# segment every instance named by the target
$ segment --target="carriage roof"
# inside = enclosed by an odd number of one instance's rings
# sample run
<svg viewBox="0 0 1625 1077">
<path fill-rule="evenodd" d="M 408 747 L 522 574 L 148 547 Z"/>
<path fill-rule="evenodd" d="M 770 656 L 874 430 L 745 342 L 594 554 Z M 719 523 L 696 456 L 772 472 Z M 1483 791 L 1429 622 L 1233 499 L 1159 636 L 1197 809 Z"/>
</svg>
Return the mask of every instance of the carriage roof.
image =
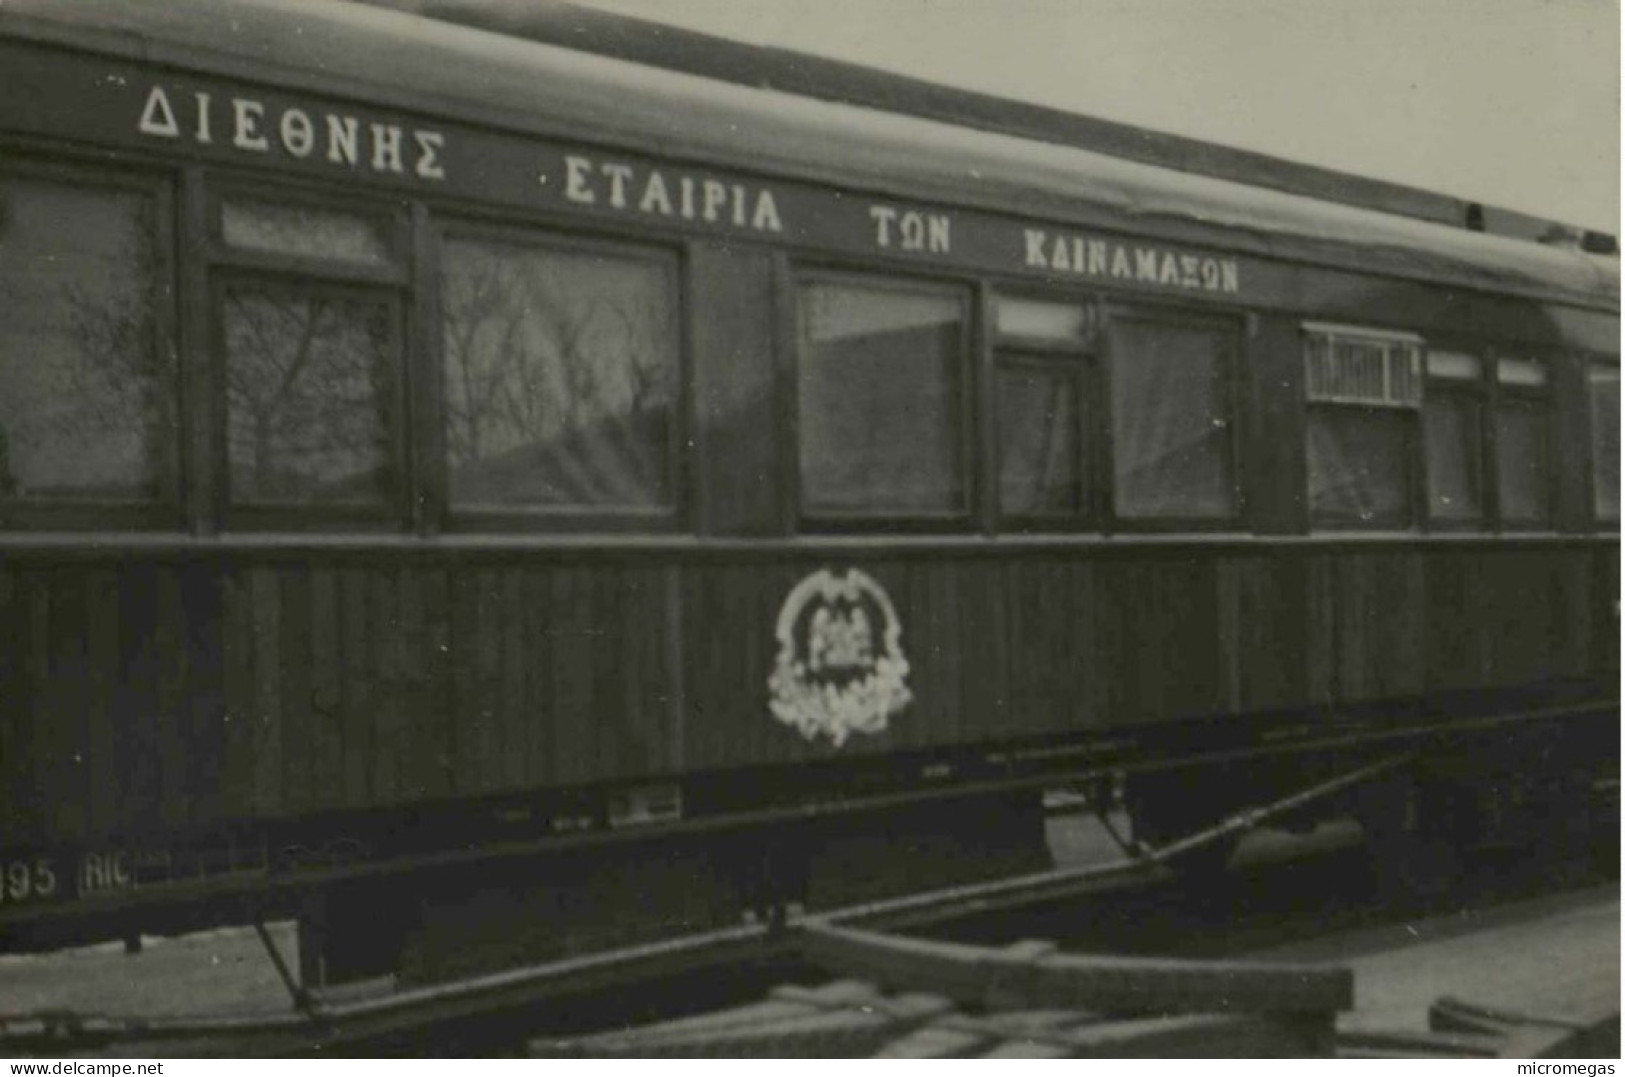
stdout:
<svg viewBox="0 0 1625 1077">
<path fill-rule="evenodd" d="M 602 144 L 954 205 L 1018 211 L 1079 225 L 1217 246 L 1252 254 L 1610 310 L 1618 309 L 1619 267 L 1616 259 L 1152 164 L 1075 146 L 736 83 L 340 0 L 174 0 L 133 4 L 120 0 L 9 0 L 0 10 L 0 34 L 88 47 L 161 64 L 305 88 L 518 131 L 583 138 Z"/>
</svg>

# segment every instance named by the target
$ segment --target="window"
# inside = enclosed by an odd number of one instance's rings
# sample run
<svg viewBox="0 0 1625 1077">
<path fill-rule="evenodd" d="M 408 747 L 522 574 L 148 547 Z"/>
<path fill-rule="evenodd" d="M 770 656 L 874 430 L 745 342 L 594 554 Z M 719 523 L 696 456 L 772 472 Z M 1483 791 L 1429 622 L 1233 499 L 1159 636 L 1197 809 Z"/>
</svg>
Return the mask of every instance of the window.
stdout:
<svg viewBox="0 0 1625 1077">
<path fill-rule="evenodd" d="M 1426 363 L 1428 379 L 1423 415 L 1430 518 L 1436 522 L 1469 524 L 1482 522 L 1484 514 L 1483 477 L 1483 364 L 1476 355 L 1430 349 Z"/>
<path fill-rule="evenodd" d="M 1090 513 L 1092 500 L 1087 442 L 1088 390 L 1095 319 L 1093 309 L 1084 305 L 999 297 L 996 309 L 1000 337 L 996 374 L 1000 513 L 1032 523 L 1080 518 Z"/>
<path fill-rule="evenodd" d="M 1110 397 L 1113 462 L 1113 503 L 1116 517 L 1128 519 L 1195 520 L 1234 518 L 1238 511 L 1230 418 L 1229 363 L 1234 348 L 1228 328 L 1209 323 L 1130 315 L 1113 318 L 1110 330 Z"/>
<path fill-rule="evenodd" d="M 1498 397 L 1495 413 L 1495 434 L 1500 516 L 1503 524 L 1537 526 L 1549 522 L 1551 511 L 1551 462 L 1546 367 L 1536 359 L 1500 358 L 1497 363 Z"/>
<path fill-rule="evenodd" d="M 233 281 L 222 288 L 221 324 L 227 403 L 227 455 L 230 497 L 234 503 L 297 505 L 381 504 L 400 488 L 395 470 L 397 315 L 392 301 L 362 292 L 349 293 L 310 286 Z"/>
<path fill-rule="evenodd" d="M 1308 401 L 1308 478 L 1311 515 L 1317 523 L 1333 526 L 1407 526 L 1411 519 L 1415 420 L 1422 396 L 1421 339 L 1412 335 L 1308 322 L 1303 328 L 1306 396 Z"/>
<path fill-rule="evenodd" d="M 248 199 L 230 199 L 221 204 L 221 237 L 227 245 L 245 251 L 313 258 L 382 268 L 391 262 L 391 254 L 387 221 L 323 208 Z"/>
<path fill-rule="evenodd" d="M 406 512 L 406 392 L 401 287 L 408 282 L 393 239 L 398 222 L 382 212 L 368 213 L 274 199 L 264 194 L 228 193 L 216 201 L 219 240 L 232 251 L 231 266 L 217 265 L 212 278 L 218 371 L 223 396 L 224 494 L 234 525 L 282 524 L 303 518 L 404 521 Z M 303 261 L 296 276 L 284 273 L 289 257 Z"/>
<path fill-rule="evenodd" d="M 157 197 L 134 189 L 69 183 L 42 173 L 36 176 L 0 175 L 0 354 L 0 498 L 48 502 L 140 502 L 174 498 L 178 440 L 176 375 L 171 352 L 161 333 L 170 288 L 156 228 Z"/>
<path fill-rule="evenodd" d="M 556 510 L 560 509 L 645 510 L 673 504 L 674 419 L 679 333 L 674 267 L 669 260 L 614 251 L 577 250 L 480 238 L 447 238 L 442 251 L 442 380 L 449 501 L 454 509 Z"/>
<path fill-rule="evenodd" d="M 1618 521 L 1620 489 L 1620 422 L 1619 397 L 1620 370 L 1617 363 L 1593 362 L 1588 368 L 1593 480 L 1593 501 L 1595 518 L 1600 521 Z"/>
<path fill-rule="evenodd" d="M 1081 377 L 1055 364 L 1002 357 L 998 376 L 1000 477 L 1000 504 L 1005 515 L 1029 517 L 1079 515 L 1088 507 L 1082 462 Z"/>
<path fill-rule="evenodd" d="M 799 293 L 798 428 L 801 502 L 804 513 L 817 516 L 890 515 L 936 516 L 964 514 L 969 508 L 964 458 L 966 419 L 962 386 L 967 348 L 968 302 L 960 292 L 906 286 L 890 281 L 849 279 L 803 283 Z"/>
</svg>

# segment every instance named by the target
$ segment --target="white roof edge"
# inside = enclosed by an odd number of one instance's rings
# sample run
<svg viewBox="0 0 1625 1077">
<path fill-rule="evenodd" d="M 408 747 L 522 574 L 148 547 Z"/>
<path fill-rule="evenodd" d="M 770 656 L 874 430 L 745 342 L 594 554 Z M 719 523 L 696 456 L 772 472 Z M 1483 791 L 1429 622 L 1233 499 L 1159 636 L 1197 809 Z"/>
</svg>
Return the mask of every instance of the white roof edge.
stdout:
<svg viewBox="0 0 1625 1077">
<path fill-rule="evenodd" d="M 516 129 L 537 132 L 590 125 L 606 140 L 644 152 L 719 158 L 789 178 L 921 190 L 920 198 L 1010 211 L 1014 203 L 1037 219 L 1087 209 L 1107 212 L 1124 231 L 1149 222 L 1176 221 L 1233 230 L 1239 250 L 1269 255 L 1280 241 L 1329 248 L 1325 263 L 1347 266 L 1361 252 L 1381 251 L 1423 261 L 1411 274 L 1428 280 L 1455 275 L 1463 286 L 1564 293 L 1571 302 L 1618 305 L 1619 261 L 1211 177 L 1193 175 L 1091 151 L 721 81 L 430 20 L 393 9 L 329 0 L 2 0 L 0 30 L 29 21 L 138 37 L 139 55 L 206 68 L 209 58 L 235 63 L 219 73 L 240 75 L 244 60 L 267 72 L 292 67 L 348 96 L 367 89 L 397 107 L 458 116 L 456 105 L 484 117 L 507 116 Z M 364 41 L 388 68 L 410 67 L 411 79 L 357 70 L 357 49 Z M 708 117 L 708 125 L 675 141 L 668 130 L 672 115 Z M 842 148 L 840 167 L 830 164 L 831 145 Z M 1404 276 L 1403 270 L 1387 265 L 1373 272 Z"/>
</svg>

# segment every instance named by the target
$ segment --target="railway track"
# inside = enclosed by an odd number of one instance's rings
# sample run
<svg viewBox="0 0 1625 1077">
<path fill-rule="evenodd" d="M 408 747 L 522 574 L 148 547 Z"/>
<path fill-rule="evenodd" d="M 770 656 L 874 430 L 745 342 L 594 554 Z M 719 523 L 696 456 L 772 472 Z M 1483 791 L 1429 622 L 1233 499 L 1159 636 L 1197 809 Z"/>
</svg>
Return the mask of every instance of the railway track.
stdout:
<svg viewBox="0 0 1625 1077">
<path fill-rule="evenodd" d="M 446 984 L 364 997 L 290 989 L 295 1005 L 282 1013 L 231 1017 L 122 1019 L 59 1011 L 0 1017 L 0 1053 L 202 1055 L 589 1053 L 851 1053 L 859 1048 L 906 1053 L 1161 1053 L 1231 1051 L 1240 1054 L 1323 1054 L 1342 1049 L 1380 1053 L 1494 1053 L 1499 1035 L 1519 1051 L 1540 1051 L 1596 1034 L 1596 1017 L 1535 1016 L 1464 1002 L 1441 1003 L 1438 1029 L 1360 1029 L 1344 1042 L 1337 1017 L 1353 1008 L 1356 979 L 1334 947 L 1295 958 L 1282 947 L 1419 919 L 1431 910 L 1412 903 L 1376 900 L 1356 834 L 1327 832 L 1308 842 L 1264 843 L 1227 874 L 1188 886 L 1167 864 L 1403 761 L 1391 760 L 1270 805 L 1239 813 L 1204 834 L 1144 855 L 806 915 L 793 910 L 783 918 Z M 1485 876 L 1503 883 L 1457 893 L 1467 903 L 1524 897 L 1534 880 L 1511 878 L 1487 860 Z M 640 1025 L 648 1036 L 595 1034 Z"/>
<path fill-rule="evenodd" d="M 583 1037 L 537 1036 L 528 1047 L 539 1056 L 817 1056 L 938 1057 L 1331 1056 L 1369 1058 L 1610 1057 L 1618 1054 L 1618 869 L 1603 857 L 1583 873 L 1576 865 L 1555 892 L 1538 893 L 1531 872 L 1508 875 L 1505 856 L 1480 855 L 1449 900 L 1378 901 L 1370 890 L 1346 902 L 1316 928 L 1309 927 L 1338 884 L 1350 881 L 1359 849 L 1331 839 L 1309 856 L 1267 857 L 1200 887 L 1161 887 L 1119 892 L 1102 917 L 1095 905 L 1071 908 L 1071 922 L 1051 909 L 1002 924 L 1010 944 L 992 944 L 993 920 L 970 926 L 978 944 L 949 940 L 954 928 L 943 924 L 927 938 L 841 930 L 815 932 L 807 951 L 817 971 L 799 980 L 775 986 L 746 1004 Z M 1070 933 L 1067 942 L 1023 937 L 1048 925 Z M 1323 876 L 1319 889 L 1283 882 L 1305 872 Z M 1226 923 L 1214 911 L 1237 900 Z M 1301 903 L 1313 894 L 1321 900 L 1312 914 Z"/>
</svg>

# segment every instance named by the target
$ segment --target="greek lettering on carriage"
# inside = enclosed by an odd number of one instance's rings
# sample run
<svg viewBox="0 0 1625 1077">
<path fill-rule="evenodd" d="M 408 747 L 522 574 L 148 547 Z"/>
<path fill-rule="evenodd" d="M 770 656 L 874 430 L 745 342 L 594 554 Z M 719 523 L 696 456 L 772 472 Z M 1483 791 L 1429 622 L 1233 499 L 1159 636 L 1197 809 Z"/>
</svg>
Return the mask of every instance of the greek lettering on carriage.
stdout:
<svg viewBox="0 0 1625 1077">
<path fill-rule="evenodd" d="M 1024 229 L 1024 267 L 1055 273 L 1132 282 L 1164 288 L 1236 294 L 1240 292 L 1240 266 L 1236 259 L 1196 254 L 1140 244 L 1127 244 L 1070 232 L 1056 232 L 1030 227 Z"/>
<path fill-rule="evenodd" d="M 285 155 L 294 159 L 319 161 L 342 168 L 403 175 L 439 182 L 447 179 L 443 157 L 446 141 L 442 132 L 382 122 L 365 122 L 352 115 L 290 107 L 269 109 L 263 100 L 237 96 L 222 101 L 207 92 L 176 93 L 174 102 L 163 85 L 154 84 L 149 91 L 136 127 L 140 134 L 156 138 L 190 141 L 200 145 L 220 144 L 242 153 Z"/>
<path fill-rule="evenodd" d="M 716 225 L 760 232 L 783 233 L 783 226 L 773 191 L 768 187 L 724 180 L 713 175 L 697 175 L 617 161 L 600 161 L 577 154 L 566 155 L 563 197 L 573 204 Z M 545 172 L 537 178 L 544 187 L 551 183 Z"/>
<path fill-rule="evenodd" d="M 809 740 L 826 735 L 838 749 L 853 733 L 878 734 L 886 729 L 890 718 L 909 704 L 913 697 L 906 683 L 910 667 L 901 647 L 901 623 L 886 590 L 868 574 L 854 568 L 838 574 L 822 568 L 801 580 L 785 599 L 776 624 L 778 655 L 768 683 L 773 717 L 801 732 Z"/>
</svg>

